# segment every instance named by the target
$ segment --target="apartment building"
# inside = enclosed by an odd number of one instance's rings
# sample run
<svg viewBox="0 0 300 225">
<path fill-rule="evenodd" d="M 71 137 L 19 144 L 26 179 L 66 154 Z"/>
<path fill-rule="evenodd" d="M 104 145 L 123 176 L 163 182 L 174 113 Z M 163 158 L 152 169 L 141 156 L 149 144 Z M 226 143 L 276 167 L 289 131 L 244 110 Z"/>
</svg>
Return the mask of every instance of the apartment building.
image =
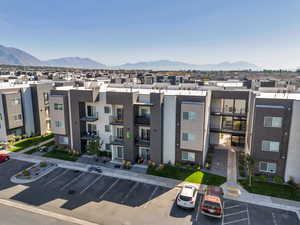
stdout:
<svg viewBox="0 0 300 225">
<path fill-rule="evenodd" d="M 297 147 L 300 141 L 298 137 L 299 121 L 297 117 L 300 110 L 300 93 L 287 94 L 265 93 L 247 89 L 237 88 L 224 89 L 219 87 L 209 88 L 191 88 L 187 90 L 180 88 L 163 88 L 152 85 L 135 85 L 131 86 L 121 85 L 102 85 L 90 84 L 83 87 L 58 87 L 51 91 L 50 99 L 51 121 L 57 144 L 66 145 L 70 148 L 80 153 L 85 152 L 87 141 L 95 136 L 99 136 L 103 142 L 102 150 L 111 152 L 111 161 L 116 162 L 128 160 L 134 163 L 139 162 L 146 163 L 151 160 L 157 163 L 189 163 L 204 166 L 207 153 L 210 148 L 223 147 L 227 148 L 234 147 L 239 151 L 246 151 L 255 158 L 255 173 L 261 173 L 273 176 L 277 175 L 283 177 L 287 180 L 291 176 L 300 181 L 300 151 Z"/>
<path fill-rule="evenodd" d="M 2 83 L 0 86 L 0 142 L 7 142 L 11 135 L 43 135 L 50 131 L 49 96 L 50 91 L 52 88 L 52 82 L 30 82 L 23 84 L 16 84 L 12 85 L 8 83 Z"/>
</svg>

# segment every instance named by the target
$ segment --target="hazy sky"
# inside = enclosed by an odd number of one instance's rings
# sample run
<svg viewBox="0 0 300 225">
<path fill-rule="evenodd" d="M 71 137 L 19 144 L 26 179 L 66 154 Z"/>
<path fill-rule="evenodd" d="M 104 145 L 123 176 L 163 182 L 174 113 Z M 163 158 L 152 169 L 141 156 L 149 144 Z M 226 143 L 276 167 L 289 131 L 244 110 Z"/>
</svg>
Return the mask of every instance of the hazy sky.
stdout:
<svg viewBox="0 0 300 225">
<path fill-rule="evenodd" d="M 168 59 L 200 64 L 230 61 L 245 60 L 266 68 L 292 68 L 300 66 L 300 0 L 166 0 L 0 0 L 0 44 L 20 48 L 42 59 L 70 56 L 90 57 L 102 63 L 113 65 L 129 62 Z"/>
</svg>

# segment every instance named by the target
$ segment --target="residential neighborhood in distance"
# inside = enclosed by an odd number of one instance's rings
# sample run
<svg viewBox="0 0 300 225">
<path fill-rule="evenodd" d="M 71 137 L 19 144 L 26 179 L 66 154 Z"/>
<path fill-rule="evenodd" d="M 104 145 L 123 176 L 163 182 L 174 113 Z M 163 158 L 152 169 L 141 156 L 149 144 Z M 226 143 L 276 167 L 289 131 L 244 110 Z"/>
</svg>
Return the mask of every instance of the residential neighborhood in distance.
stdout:
<svg viewBox="0 0 300 225">
<path fill-rule="evenodd" d="M 181 1 L 177 0 L 151 1 L 126 0 L 102 1 L 31 1 L 10 0 L 1 3 L 0 14 L 0 225 L 250 225 L 300 225 L 300 41 L 300 1 Z"/>
</svg>

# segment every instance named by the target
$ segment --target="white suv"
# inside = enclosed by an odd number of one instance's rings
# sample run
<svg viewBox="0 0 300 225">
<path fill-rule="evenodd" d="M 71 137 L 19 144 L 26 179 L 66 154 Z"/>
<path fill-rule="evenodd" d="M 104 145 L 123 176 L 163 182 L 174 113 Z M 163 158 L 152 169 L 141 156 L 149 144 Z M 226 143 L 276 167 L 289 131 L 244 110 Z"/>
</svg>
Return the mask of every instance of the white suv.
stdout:
<svg viewBox="0 0 300 225">
<path fill-rule="evenodd" d="M 177 199 L 176 201 L 178 206 L 184 208 L 195 208 L 195 205 L 197 197 L 197 192 L 198 194 L 197 188 L 193 185 L 189 184 L 185 184 L 182 188 L 177 197 Z"/>
</svg>

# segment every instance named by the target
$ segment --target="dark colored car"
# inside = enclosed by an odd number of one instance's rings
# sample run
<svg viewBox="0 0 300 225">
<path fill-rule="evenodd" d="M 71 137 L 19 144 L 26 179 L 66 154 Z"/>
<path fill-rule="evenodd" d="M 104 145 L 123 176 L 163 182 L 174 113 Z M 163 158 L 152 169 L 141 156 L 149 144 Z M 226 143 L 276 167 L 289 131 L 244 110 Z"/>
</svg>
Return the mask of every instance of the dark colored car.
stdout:
<svg viewBox="0 0 300 225">
<path fill-rule="evenodd" d="M 222 188 L 215 186 L 213 186 L 209 185 L 205 191 L 204 195 L 200 204 L 201 204 L 201 210 L 202 214 L 209 216 L 218 218 L 222 218 L 224 212 L 223 205 L 223 192 Z"/>
<path fill-rule="evenodd" d="M 7 154 L 0 154 L 0 163 L 4 162 L 10 159 L 10 156 Z"/>
</svg>

